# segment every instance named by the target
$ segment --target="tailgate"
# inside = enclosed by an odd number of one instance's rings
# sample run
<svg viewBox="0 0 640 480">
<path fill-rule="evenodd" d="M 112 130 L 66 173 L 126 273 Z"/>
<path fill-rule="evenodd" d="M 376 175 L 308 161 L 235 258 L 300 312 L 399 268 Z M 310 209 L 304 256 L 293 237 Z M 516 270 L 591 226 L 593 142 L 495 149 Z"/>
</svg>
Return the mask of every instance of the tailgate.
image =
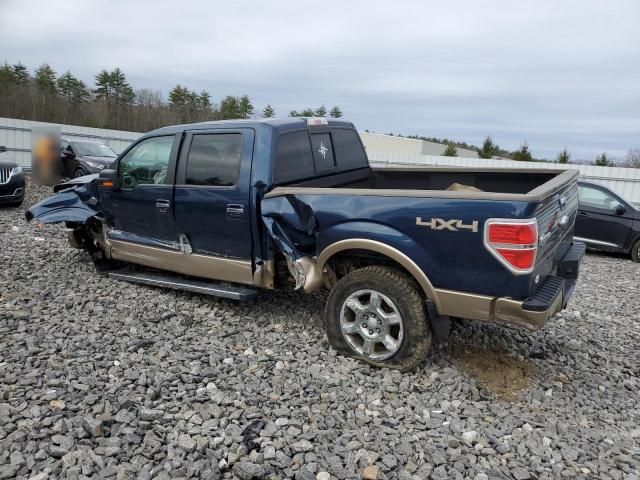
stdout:
<svg viewBox="0 0 640 480">
<path fill-rule="evenodd" d="M 577 175 L 566 185 L 545 198 L 536 209 L 535 215 L 538 231 L 538 250 L 536 264 L 545 263 L 558 250 L 562 255 L 572 241 L 574 227 L 578 206 L 578 198 Z"/>
</svg>

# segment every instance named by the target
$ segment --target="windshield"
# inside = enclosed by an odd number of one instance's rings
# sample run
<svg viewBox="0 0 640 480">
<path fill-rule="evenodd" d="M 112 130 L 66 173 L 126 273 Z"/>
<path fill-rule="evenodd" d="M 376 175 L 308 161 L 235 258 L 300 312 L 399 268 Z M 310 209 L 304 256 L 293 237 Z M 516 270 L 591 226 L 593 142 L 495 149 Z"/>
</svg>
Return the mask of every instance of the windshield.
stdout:
<svg viewBox="0 0 640 480">
<path fill-rule="evenodd" d="M 117 157 L 117 154 L 107 146 L 103 144 L 96 143 L 90 142 L 73 142 L 73 146 L 74 146 L 76 150 L 78 155 L 87 156 L 108 157 L 113 158 Z"/>
</svg>

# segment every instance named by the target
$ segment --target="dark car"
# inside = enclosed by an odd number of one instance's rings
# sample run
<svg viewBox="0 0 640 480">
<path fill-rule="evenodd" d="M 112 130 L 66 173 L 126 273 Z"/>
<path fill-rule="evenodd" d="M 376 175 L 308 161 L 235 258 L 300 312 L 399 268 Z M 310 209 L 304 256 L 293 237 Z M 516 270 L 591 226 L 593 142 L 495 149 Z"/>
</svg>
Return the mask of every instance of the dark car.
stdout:
<svg viewBox="0 0 640 480">
<path fill-rule="evenodd" d="M 62 175 L 69 178 L 74 178 L 98 172 L 110 166 L 118 155 L 109 147 L 103 143 L 80 140 L 71 140 L 67 138 L 61 138 L 62 164 Z"/>
<path fill-rule="evenodd" d="M 575 239 L 586 243 L 589 248 L 600 250 L 628 254 L 636 262 L 640 262 L 640 210 L 604 186 L 594 183 L 579 180 L 579 209 L 575 227 Z"/>
<path fill-rule="evenodd" d="M 0 204 L 17 206 L 21 204 L 24 198 L 25 192 L 25 178 L 22 167 L 14 160 L 6 154 L 6 148 L 0 145 Z"/>
</svg>

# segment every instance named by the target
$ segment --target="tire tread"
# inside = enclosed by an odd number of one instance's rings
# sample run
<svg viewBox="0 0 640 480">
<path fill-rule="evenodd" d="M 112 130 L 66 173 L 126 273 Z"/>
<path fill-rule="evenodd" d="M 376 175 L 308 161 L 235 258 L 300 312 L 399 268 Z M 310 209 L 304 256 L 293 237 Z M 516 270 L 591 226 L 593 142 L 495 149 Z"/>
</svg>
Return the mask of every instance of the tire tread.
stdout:
<svg viewBox="0 0 640 480">
<path fill-rule="evenodd" d="M 330 343 L 339 353 L 356 358 L 374 366 L 395 368 L 403 371 L 412 370 L 419 366 L 425 359 L 430 348 L 432 335 L 423 298 L 420 294 L 415 281 L 396 269 L 383 266 L 368 266 L 353 271 L 341 278 L 329 295 L 325 309 L 325 325 Z M 390 359 L 383 362 L 372 361 L 353 352 L 344 339 L 339 327 L 339 321 L 332 317 L 336 309 L 336 297 L 351 284 L 370 281 L 373 277 L 394 289 L 393 296 L 403 298 L 402 306 L 396 305 L 405 310 L 407 314 L 402 316 L 405 324 L 405 341 L 409 341 L 409 348 L 403 354 L 401 358 L 396 358 L 400 352 Z M 386 291 L 381 293 L 390 294 Z"/>
</svg>

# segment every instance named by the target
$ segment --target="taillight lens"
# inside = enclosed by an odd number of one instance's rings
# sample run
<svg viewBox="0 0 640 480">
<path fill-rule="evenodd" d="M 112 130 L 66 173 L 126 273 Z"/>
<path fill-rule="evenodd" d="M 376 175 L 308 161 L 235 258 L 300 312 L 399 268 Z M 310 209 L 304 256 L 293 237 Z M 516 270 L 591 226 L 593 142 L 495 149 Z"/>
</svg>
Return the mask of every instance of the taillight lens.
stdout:
<svg viewBox="0 0 640 480">
<path fill-rule="evenodd" d="M 485 223 L 485 244 L 488 250 L 509 269 L 516 274 L 530 273 L 533 269 L 537 251 L 537 225 L 535 219 L 515 222 L 507 220 L 491 219 Z"/>
<path fill-rule="evenodd" d="M 535 224 L 512 224 L 514 225 L 493 223 L 489 225 L 489 242 L 493 243 L 514 244 L 532 244 L 536 243 L 537 229 Z"/>
</svg>

